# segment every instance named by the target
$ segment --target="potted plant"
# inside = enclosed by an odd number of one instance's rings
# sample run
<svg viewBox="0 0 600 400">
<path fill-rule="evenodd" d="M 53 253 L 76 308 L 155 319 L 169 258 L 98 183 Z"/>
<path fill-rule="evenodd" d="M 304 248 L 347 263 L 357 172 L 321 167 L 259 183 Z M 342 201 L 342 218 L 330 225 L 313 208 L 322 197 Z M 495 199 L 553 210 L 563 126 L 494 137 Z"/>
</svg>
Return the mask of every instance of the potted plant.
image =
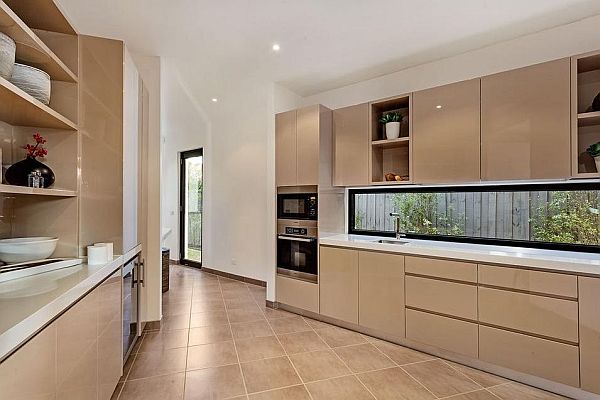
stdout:
<svg viewBox="0 0 600 400">
<path fill-rule="evenodd" d="M 398 112 L 390 112 L 383 115 L 379 120 L 380 123 L 384 124 L 385 128 L 386 136 L 387 139 L 395 139 L 399 138 L 400 134 L 400 125 L 404 117 Z"/>
<path fill-rule="evenodd" d="M 47 149 L 42 146 L 46 143 L 46 139 L 36 132 L 33 136 L 34 144 L 27 144 L 22 147 L 26 152 L 26 158 L 12 165 L 6 172 L 6 180 L 10 185 L 27 186 L 30 174 L 35 173 L 44 178 L 43 183 L 44 188 L 50 187 L 55 182 L 55 176 L 52 170 L 46 165 L 36 159 L 39 158 L 44 158 L 48 153 Z"/>
<path fill-rule="evenodd" d="M 590 145 L 586 150 L 589 155 L 594 158 L 594 159 L 596 166 L 597 172 L 600 172 L 600 142 Z"/>
</svg>

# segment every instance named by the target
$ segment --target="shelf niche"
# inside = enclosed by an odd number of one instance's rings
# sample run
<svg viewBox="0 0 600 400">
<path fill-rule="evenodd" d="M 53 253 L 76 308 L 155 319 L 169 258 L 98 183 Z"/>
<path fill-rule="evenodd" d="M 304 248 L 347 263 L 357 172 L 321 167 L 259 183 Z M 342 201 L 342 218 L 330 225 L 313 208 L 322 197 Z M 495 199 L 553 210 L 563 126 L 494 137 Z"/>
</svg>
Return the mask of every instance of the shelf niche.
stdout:
<svg viewBox="0 0 600 400">
<path fill-rule="evenodd" d="M 410 138 L 411 134 L 410 117 L 410 107 L 411 99 L 410 94 L 396 97 L 370 103 L 370 116 L 371 122 L 370 127 L 371 149 L 371 184 L 406 184 L 411 182 L 410 175 Z M 380 118 L 384 115 L 393 112 L 398 112 L 404 117 L 401 126 L 399 139 L 386 139 L 385 129 L 385 125 L 379 122 Z M 389 173 L 400 176 L 405 179 L 401 181 L 386 181 L 385 175 Z"/>
<path fill-rule="evenodd" d="M 600 112 L 590 109 L 594 98 L 600 94 L 600 51 L 577 56 L 572 58 L 572 129 L 572 142 L 573 176 L 580 178 L 593 178 L 599 176 L 594 160 L 586 151 L 590 145 L 600 141 Z"/>
</svg>

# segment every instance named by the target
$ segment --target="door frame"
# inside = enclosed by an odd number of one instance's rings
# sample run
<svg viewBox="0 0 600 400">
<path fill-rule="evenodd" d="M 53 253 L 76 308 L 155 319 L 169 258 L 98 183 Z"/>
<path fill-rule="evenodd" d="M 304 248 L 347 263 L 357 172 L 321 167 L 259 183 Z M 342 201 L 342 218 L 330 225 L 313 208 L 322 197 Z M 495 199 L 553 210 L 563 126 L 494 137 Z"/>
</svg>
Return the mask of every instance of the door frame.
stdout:
<svg viewBox="0 0 600 400">
<path fill-rule="evenodd" d="M 185 229 L 187 228 L 184 223 L 185 219 L 185 205 L 186 201 L 185 176 L 185 159 L 196 157 L 203 156 L 203 148 L 193 149 L 195 150 L 182 151 L 179 155 L 180 160 L 179 199 L 179 264 L 198 268 L 202 268 L 202 261 L 198 262 L 191 260 L 184 259 L 185 251 Z M 202 220 L 201 227 L 201 253 L 203 249 L 204 204 L 204 157 L 202 163 L 202 182 L 203 186 L 202 201 L 202 209 L 201 216 Z"/>
</svg>

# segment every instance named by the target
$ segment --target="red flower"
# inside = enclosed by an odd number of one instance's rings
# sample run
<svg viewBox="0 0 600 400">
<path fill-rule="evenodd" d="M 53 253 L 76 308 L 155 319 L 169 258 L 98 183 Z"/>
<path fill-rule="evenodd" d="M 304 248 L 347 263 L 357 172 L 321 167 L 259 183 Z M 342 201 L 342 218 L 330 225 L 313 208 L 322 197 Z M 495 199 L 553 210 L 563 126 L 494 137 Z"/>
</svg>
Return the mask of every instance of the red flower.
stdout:
<svg viewBox="0 0 600 400">
<path fill-rule="evenodd" d="M 38 157 L 41 158 L 45 157 L 48 153 L 47 149 L 41 146 L 46 143 L 46 139 L 42 137 L 38 132 L 33 135 L 34 142 L 35 140 L 35 145 L 29 144 L 24 145 L 23 147 L 26 151 L 26 156 L 29 157 L 34 158 Z"/>
</svg>

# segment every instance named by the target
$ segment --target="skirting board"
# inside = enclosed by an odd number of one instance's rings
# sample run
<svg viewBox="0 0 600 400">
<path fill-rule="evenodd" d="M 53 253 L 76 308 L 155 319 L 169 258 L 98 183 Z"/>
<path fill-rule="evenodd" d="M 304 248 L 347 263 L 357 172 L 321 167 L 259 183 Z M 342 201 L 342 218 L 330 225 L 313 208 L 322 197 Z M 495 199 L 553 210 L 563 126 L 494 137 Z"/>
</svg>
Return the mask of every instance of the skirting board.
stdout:
<svg viewBox="0 0 600 400">
<path fill-rule="evenodd" d="M 460 355 L 437 348 L 423 344 L 404 338 L 400 338 L 371 329 L 318 314 L 281 303 L 275 302 L 272 308 L 277 308 L 320 321 L 341 327 L 396 344 L 464 365 L 544 390 L 578 400 L 600 400 L 600 396 L 586 391 L 542 378 L 509 369 Z"/>
<path fill-rule="evenodd" d="M 205 267 L 202 267 L 202 271 L 213 274 L 225 277 L 226 278 L 243 282 L 263 287 L 266 287 L 266 282 L 259 280 L 242 276 L 221 271 Z"/>
</svg>

